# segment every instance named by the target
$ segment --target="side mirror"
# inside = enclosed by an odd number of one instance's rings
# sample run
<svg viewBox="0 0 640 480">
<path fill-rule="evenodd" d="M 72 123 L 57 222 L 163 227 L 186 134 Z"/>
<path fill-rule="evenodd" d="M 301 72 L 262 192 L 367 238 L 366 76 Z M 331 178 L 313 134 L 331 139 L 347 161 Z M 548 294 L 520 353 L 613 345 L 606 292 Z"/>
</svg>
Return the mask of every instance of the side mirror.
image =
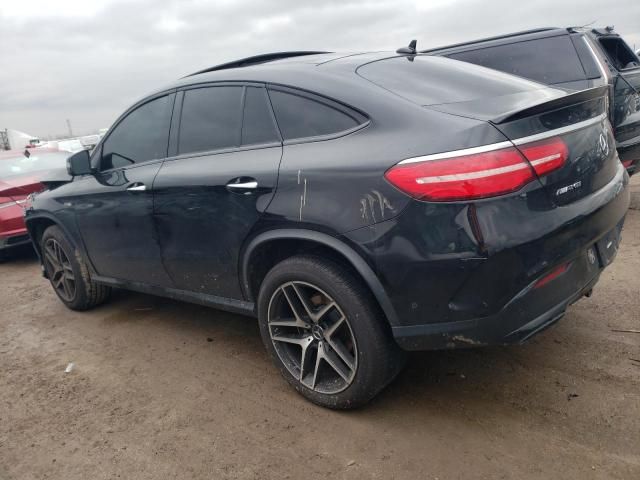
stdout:
<svg viewBox="0 0 640 480">
<path fill-rule="evenodd" d="M 90 161 L 90 156 L 88 150 L 82 150 L 70 156 L 67 160 L 67 171 L 71 176 L 75 176 L 84 175 L 92 173 Z"/>
</svg>

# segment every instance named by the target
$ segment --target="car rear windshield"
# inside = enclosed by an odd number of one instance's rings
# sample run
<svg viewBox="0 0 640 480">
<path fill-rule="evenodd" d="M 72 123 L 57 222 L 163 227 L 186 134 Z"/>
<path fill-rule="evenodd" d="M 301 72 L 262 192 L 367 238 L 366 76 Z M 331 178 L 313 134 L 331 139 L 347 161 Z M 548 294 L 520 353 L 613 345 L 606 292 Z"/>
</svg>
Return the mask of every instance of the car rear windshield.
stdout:
<svg viewBox="0 0 640 480">
<path fill-rule="evenodd" d="M 35 150 L 31 150 L 30 156 L 20 155 L 12 157 L 0 157 L 0 180 L 16 177 L 25 176 L 38 172 L 57 169 L 62 169 L 66 168 L 66 160 L 70 154 L 69 152 L 60 152 L 40 153 Z"/>
<path fill-rule="evenodd" d="M 382 87 L 415 103 L 422 105 L 431 105 L 469 101 L 481 98 L 495 97 L 543 88 L 540 84 L 500 72 L 471 64 L 440 57 L 420 55 L 415 57 L 394 57 L 366 64 L 358 68 L 359 75 Z"/>
<path fill-rule="evenodd" d="M 498 70 L 548 84 L 552 84 L 584 80 L 586 75 L 571 39 L 568 35 L 563 35 L 513 43 L 455 53 L 445 55 L 451 58 Z"/>
</svg>

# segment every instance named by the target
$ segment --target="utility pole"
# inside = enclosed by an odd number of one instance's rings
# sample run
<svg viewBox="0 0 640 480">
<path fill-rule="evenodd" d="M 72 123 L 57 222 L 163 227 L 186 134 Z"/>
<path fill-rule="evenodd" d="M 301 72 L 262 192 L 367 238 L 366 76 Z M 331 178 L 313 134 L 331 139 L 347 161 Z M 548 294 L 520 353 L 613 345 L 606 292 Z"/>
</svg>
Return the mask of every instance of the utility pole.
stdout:
<svg viewBox="0 0 640 480">
<path fill-rule="evenodd" d="M 73 134 L 70 120 L 68 119 L 66 119 L 66 121 L 68 129 L 68 133 L 70 138 L 73 137 Z"/>
</svg>

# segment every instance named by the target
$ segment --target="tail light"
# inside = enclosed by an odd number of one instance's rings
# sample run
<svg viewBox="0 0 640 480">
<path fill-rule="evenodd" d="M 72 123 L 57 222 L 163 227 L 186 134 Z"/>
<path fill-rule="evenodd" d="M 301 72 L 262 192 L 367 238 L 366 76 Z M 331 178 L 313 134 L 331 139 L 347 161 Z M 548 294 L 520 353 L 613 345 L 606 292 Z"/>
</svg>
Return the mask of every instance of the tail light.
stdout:
<svg viewBox="0 0 640 480">
<path fill-rule="evenodd" d="M 553 138 L 520 146 L 520 150 L 530 163 L 538 176 L 542 176 L 560 168 L 564 165 L 568 157 L 568 148 L 562 139 L 558 137 Z"/>
<path fill-rule="evenodd" d="M 568 156 L 567 145 L 558 137 L 551 139 L 514 147 L 509 147 L 477 153 L 458 155 L 454 152 L 405 160 L 388 170 L 384 175 L 387 180 L 402 191 L 419 200 L 436 201 L 455 201 L 487 198 L 517 191 L 528 183 L 563 166 Z"/>
</svg>

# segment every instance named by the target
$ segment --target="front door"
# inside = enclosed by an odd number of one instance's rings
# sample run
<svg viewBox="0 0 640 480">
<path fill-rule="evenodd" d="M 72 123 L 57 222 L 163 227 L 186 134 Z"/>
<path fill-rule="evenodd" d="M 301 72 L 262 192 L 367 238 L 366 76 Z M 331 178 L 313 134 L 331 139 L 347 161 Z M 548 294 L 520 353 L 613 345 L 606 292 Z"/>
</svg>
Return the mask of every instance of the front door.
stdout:
<svg viewBox="0 0 640 480">
<path fill-rule="evenodd" d="M 90 260 L 100 276 L 164 287 L 173 286 L 163 267 L 153 215 L 153 183 L 167 152 L 170 120 L 175 93 L 155 98 L 134 108 L 120 121 L 93 155 L 92 162 L 97 171 L 78 180 L 77 195 L 67 201 L 72 204 L 80 231 Z"/>
<path fill-rule="evenodd" d="M 165 161 L 155 181 L 155 213 L 165 267 L 177 289 L 209 295 L 237 299 L 242 298 L 238 272 L 239 255 L 243 242 L 268 205 L 276 188 L 278 168 L 282 152 L 281 140 L 273 119 L 265 89 L 259 86 L 223 85 L 185 90 L 180 119 L 179 136 L 176 140 L 176 156 Z"/>
</svg>

